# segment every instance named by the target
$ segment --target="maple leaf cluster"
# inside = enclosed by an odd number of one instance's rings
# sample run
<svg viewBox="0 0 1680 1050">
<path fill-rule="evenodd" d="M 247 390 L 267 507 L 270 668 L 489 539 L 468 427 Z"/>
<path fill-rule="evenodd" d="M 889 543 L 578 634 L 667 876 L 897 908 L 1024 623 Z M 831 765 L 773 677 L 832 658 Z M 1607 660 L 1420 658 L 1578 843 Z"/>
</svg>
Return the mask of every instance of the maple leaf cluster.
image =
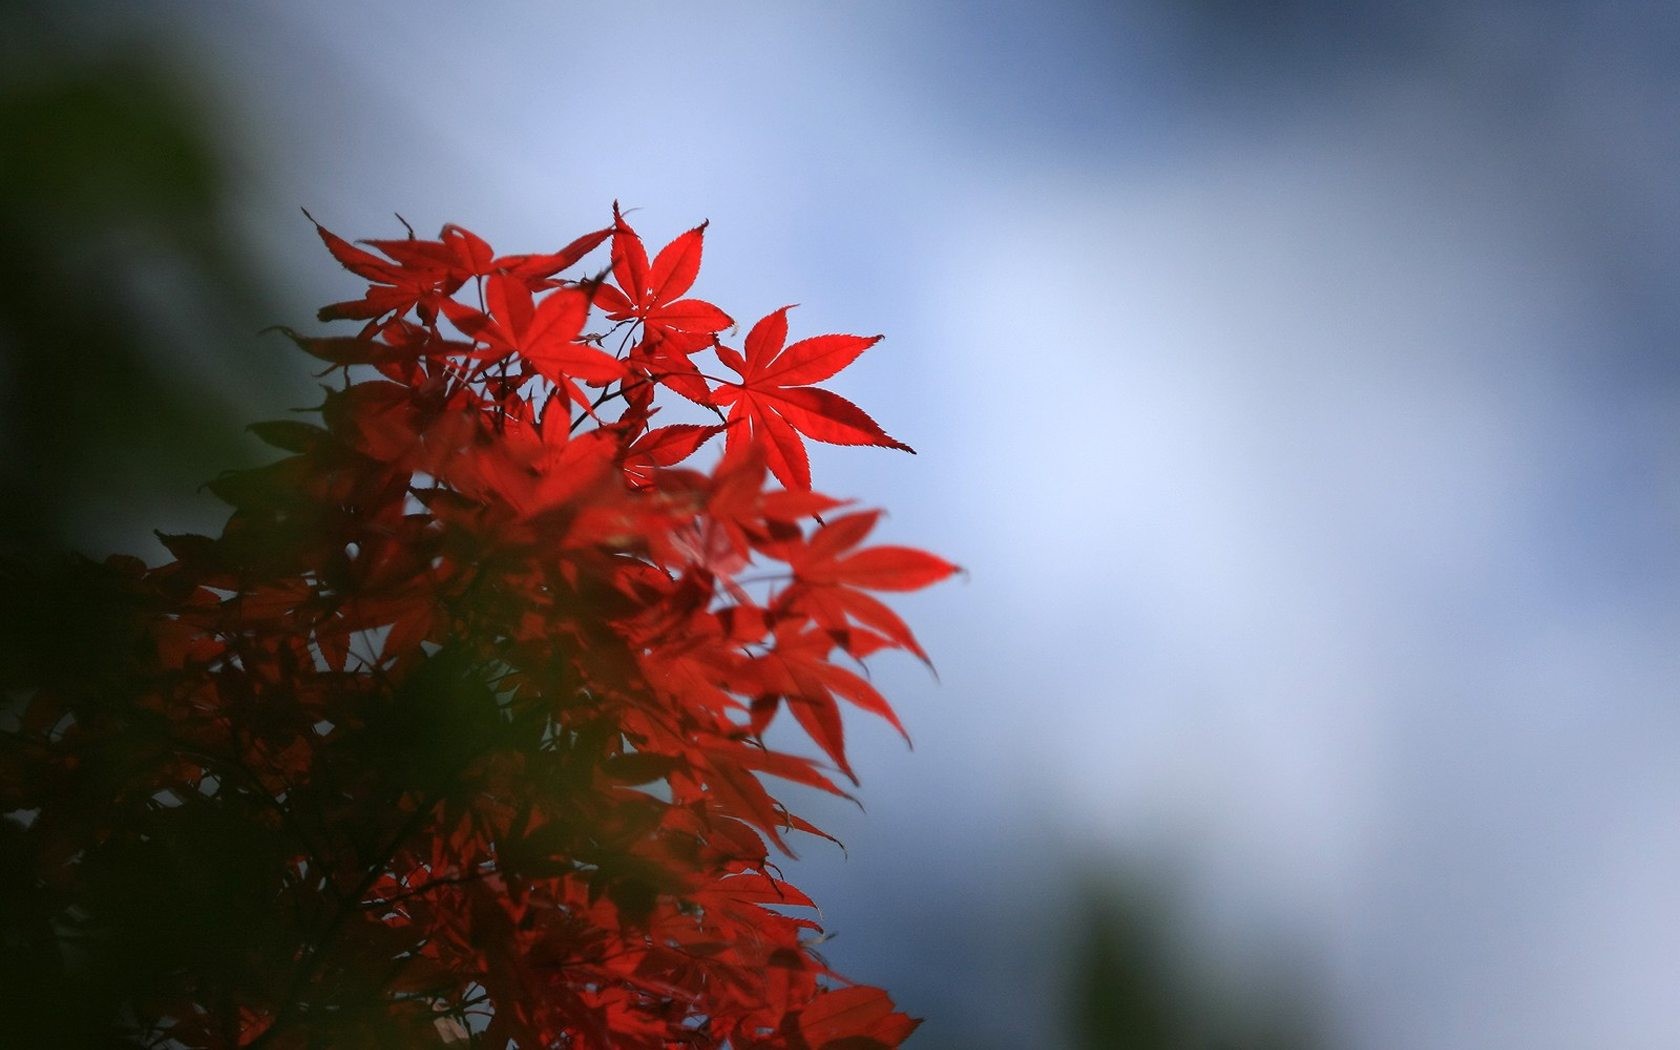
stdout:
<svg viewBox="0 0 1680 1050">
<path fill-rule="evenodd" d="M 916 590 L 952 574 L 954 565 L 909 547 L 865 545 L 877 518 L 813 490 L 804 440 L 906 449 L 849 400 L 819 387 L 880 338 L 825 334 L 788 343 L 787 307 L 754 323 L 737 350 L 732 317 L 690 294 L 700 267 L 705 225 L 681 234 L 652 257 L 615 206 L 612 224 L 547 255 L 499 255 L 467 229 L 354 244 L 316 227 L 331 255 L 368 284 L 363 296 L 322 308 L 320 319 L 362 322 L 355 334 L 291 337 L 335 376 L 314 423 L 287 419 L 251 428 L 286 458 L 219 478 L 208 487 L 233 510 L 219 536 L 162 535 L 174 560 L 154 569 L 127 557 L 79 564 L 68 584 L 102 612 L 82 656 L 7 672 L 16 720 L 0 763 L 0 811 L 28 816 L 6 823 L 7 880 L 37 922 L 6 932 L 7 951 L 59 959 L 57 971 L 24 980 L 47 1003 L 66 986 L 89 988 L 140 1045 L 209 1047 L 412 1046 L 850 1050 L 897 1046 L 916 1026 L 883 992 L 833 974 L 820 956 L 812 903 L 773 863 L 795 833 L 824 835 L 772 796 L 766 777 L 844 795 L 843 702 L 901 725 L 860 664 L 883 648 L 927 655 L 878 592 Z M 822 757 L 772 750 L 761 734 L 786 707 Z M 653 426 L 661 387 L 716 421 Z M 600 272 L 568 275 L 605 243 L 611 263 Z M 708 444 L 722 447 L 709 469 L 686 465 Z"/>
</svg>

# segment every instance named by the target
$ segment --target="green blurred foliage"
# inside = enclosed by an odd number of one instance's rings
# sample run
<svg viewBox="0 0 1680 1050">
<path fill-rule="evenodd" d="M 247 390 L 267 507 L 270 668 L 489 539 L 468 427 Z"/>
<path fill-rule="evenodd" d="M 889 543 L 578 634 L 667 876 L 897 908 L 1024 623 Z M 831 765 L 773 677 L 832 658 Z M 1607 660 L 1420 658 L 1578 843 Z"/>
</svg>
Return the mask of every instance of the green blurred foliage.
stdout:
<svg viewBox="0 0 1680 1050">
<path fill-rule="evenodd" d="M 209 108 L 172 59 L 134 44 L 101 44 L 82 39 L 67 10 L 12 6 L 0 57 L 0 294 L 0 555 L 106 547 L 141 536 L 217 471 L 249 458 L 232 392 L 207 375 L 205 362 L 237 354 L 252 391 L 277 371 L 255 335 L 272 318 L 262 280 L 239 245 L 227 217 L 232 182 Z"/>
<path fill-rule="evenodd" d="M 1078 894 L 1069 941 L 1074 960 L 1067 987 L 1071 1045 L 1079 1050 L 1311 1050 L 1322 1045 L 1303 984 L 1283 958 L 1263 972 L 1249 967 L 1218 968 L 1195 956 L 1182 941 L 1183 915 L 1159 880 L 1119 879 L 1107 874 L 1088 876 Z"/>
<path fill-rule="evenodd" d="M 15 731 L 32 682 L 73 667 L 103 706 L 129 720 L 121 753 L 90 764 L 73 783 L 31 785 L 86 798 L 89 820 L 106 811 L 127 771 L 156 759 L 163 730 L 126 703 L 141 608 L 129 584 L 136 562 L 100 564 L 74 552 L 138 546 L 195 500 L 214 508 L 199 486 L 220 470 L 251 460 L 256 446 L 242 437 L 241 394 L 271 386 L 284 373 L 256 335 L 274 316 L 263 277 L 233 231 L 228 204 L 236 188 L 210 106 L 174 57 L 131 39 L 88 36 L 76 5 L 7 4 L 0 44 L 0 337 L 0 642 L 0 770 L 29 776 Z M 69 1047 L 136 1045 L 112 1034 L 112 1005 L 145 997 L 147 983 L 179 968 L 182 960 L 224 956 L 276 919 L 263 893 L 275 869 L 272 845 L 249 807 L 200 805 L 187 798 L 160 809 L 170 831 L 88 856 L 108 911 L 128 917 L 94 942 L 68 933 L 56 887 L 39 879 L 23 844 L 33 813 L 0 813 L 0 984 L 13 1004 L 0 1045 Z M 244 389 L 234 389 L 205 364 L 236 354 Z M 8 798 L 32 786 L 8 782 Z"/>
</svg>

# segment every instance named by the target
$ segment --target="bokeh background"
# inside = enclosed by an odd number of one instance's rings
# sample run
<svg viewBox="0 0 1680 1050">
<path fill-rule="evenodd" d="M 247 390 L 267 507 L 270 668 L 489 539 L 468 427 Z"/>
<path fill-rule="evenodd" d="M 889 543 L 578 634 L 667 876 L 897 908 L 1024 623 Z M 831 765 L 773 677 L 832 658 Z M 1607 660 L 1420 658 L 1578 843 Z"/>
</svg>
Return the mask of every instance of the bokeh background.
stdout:
<svg viewBox="0 0 1680 1050">
<path fill-rule="evenodd" d="M 746 320 L 793 301 L 795 333 L 887 332 L 838 386 L 921 453 L 817 449 L 818 487 L 891 508 L 885 535 L 961 561 L 967 578 L 900 603 L 938 664 L 939 682 L 910 660 L 876 668 L 917 743 L 910 753 L 885 725 L 849 723 L 867 814 L 815 797 L 802 810 L 850 849 L 808 848 L 788 873 L 824 905 L 831 962 L 928 1019 L 912 1045 L 926 1047 L 1668 1048 L 1680 1044 L 1680 282 L 1680 14 L 1669 4 L 1174 0 L 950 3 L 292 2 L 12 3 L 0 45 L 0 538 L 11 551 L 62 546 L 163 556 L 149 530 L 213 529 L 221 512 L 198 483 L 262 452 L 238 428 L 317 400 L 307 362 L 261 326 L 306 323 L 319 304 L 355 294 L 297 208 L 351 237 L 463 223 L 506 251 L 549 251 L 627 206 L 650 242 L 711 219 L 699 293 Z"/>
</svg>

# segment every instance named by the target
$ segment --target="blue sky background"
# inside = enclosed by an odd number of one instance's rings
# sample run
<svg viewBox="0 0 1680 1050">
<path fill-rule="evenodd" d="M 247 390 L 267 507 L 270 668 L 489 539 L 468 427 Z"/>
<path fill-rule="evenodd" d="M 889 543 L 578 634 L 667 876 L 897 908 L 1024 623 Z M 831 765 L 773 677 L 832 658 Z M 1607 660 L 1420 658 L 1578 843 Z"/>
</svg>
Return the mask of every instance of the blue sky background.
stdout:
<svg viewBox="0 0 1680 1050">
<path fill-rule="evenodd" d="M 243 180 L 233 217 L 285 285 L 293 324 L 354 291 L 295 208 L 348 236 L 394 236 L 398 211 L 423 231 L 458 221 L 506 251 L 545 251 L 606 222 L 616 197 L 651 242 L 710 218 L 700 293 L 746 321 L 794 301 L 794 333 L 888 333 L 837 385 L 921 454 L 822 448 L 812 456 L 818 488 L 890 508 L 884 539 L 928 547 L 964 564 L 968 578 L 899 602 L 941 669 L 938 684 L 910 660 L 876 669 L 917 744 L 909 753 L 886 726 L 850 722 L 868 816 L 821 799 L 805 806 L 851 853 L 815 847 L 789 873 L 823 903 L 839 970 L 892 989 L 933 1046 L 1057 1046 L 1082 873 L 1102 870 L 1153 884 L 1190 964 L 1231 998 L 1301 994 L 1332 1045 L 1357 1049 L 1672 1047 L 1680 1030 L 1680 650 L 1680 238 L 1680 17 L 1668 5 L 1284 2 L 587 4 L 312 3 L 164 3 L 87 9 L 88 39 L 148 36 L 206 84 Z M 253 382 L 233 357 L 203 363 L 261 415 L 302 402 L 296 392 Z"/>
</svg>

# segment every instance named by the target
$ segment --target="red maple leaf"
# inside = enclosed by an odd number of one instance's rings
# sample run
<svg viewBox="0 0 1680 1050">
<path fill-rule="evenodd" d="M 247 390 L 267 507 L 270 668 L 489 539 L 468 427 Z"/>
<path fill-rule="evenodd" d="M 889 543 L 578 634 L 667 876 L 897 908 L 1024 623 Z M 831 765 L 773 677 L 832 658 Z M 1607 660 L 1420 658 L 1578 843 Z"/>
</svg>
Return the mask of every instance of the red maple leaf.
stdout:
<svg viewBox="0 0 1680 1050">
<path fill-rule="evenodd" d="M 760 730 L 769 719 L 777 701 L 786 701 L 800 724 L 842 772 L 856 783 L 857 778 L 846 757 L 840 710 L 835 699 L 837 695 L 888 721 L 908 741 L 908 733 L 886 700 L 864 678 L 827 660 L 836 643 L 827 632 L 803 629 L 799 621 L 789 620 L 777 626 L 775 647 L 751 663 L 751 667 L 762 688 L 759 701 L 754 704 L 754 727 Z"/>
<path fill-rule="evenodd" d="M 486 343 L 503 355 L 518 353 L 536 372 L 565 389 L 571 399 L 588 411 L 591 399 L 576 385 L 574 378 L 601 385 L 626 377 L 626 366 L 602 350 L 577 340 L 590 310 L 589 292 L 575 286 L 563 287 L 551 292 L 537 304 L 525 280 L 497 273 L 486 282 L 487 313 L 474 310 L 451 299 L 442 300 L 443 310 L 453 324 L 469 337 Z"/>
<path fill-rule="evenodd" d="M 581 236 L 556 253 L 497 257 L 484 239 L 454 224 L 444 226 L 437 241 L 413 238 L 368 240 L 361 242 L 389 257 L 385 260 L 350 243 L 315 223 L 317 232 L 329 251 L 345 268 L 371 282 L 362 299 L 342 301 L 321 308 L 318 319 L 377 319 L 417 308 L 423 321 L 432 323 L 441 302 L 461 288 L 470 278 L 497 273 L 508 273 L 540 287 L 552 275 L 576 263 L 611 233 L 610 227 Z"/>
<path fill-rule="evenodd" d="M 625 453 L 624 466 L 627 477 L 634 483 L 646 484 L 657 468 L 673 466 L 695 452 L 706 440 L 726 428 L 722 426 L 704 426 L 689 424 L 675 424 L 646 431 Z"/>
<path fill-rule="evenodd" d="M 774 608 L 779 615 L 801 614 L 826 629 L 847 652 L 859 659 L 880 646 L 871 634 L 858 635 L 851 625 L 857 623 L 894 645 L 911 651 L 925 662 L 929 659 L 907 625 L 891 608 L 864 591 L 906 591 L 928 586 L 957 572 L 958 567 L 926 552 L 906 547 L 886 545 L 854 550 L 878 522 L 880 511 L 866 511 L 836 517 L 808 538 L 758 544 L 760 550 L 789 564 L 795 581 L 778 596 Z"/>
<path fill-rule="evenodd" d="M 746 421 L 730 431 L 725 452 L 732 455 L 751 441 L 762 442 L 770 470 L 790 489 L 810 489 L 811 481 L 807 455 L 799 435 L 837 445 L 874 445 L 914 452 L 909 446 L 887 435 L 873 419 L 849 400 L 811 384 L 828 379 L 880 340 L 882 336 L 828 335 L 807 338 L 785 348 L 788 306 L 761 319 L 746 336 L 745 355 L 721 344 L 716 351 L 721 362 L 742 377 L 741 382 L 722 385 L 712 393 L 717 405 L 731 405 L 730 422 Z"/>
<path fill-rule="evenodd" d="M 612 321 L 637 319 L 650 331 L 675 336 L 673 343 L 687 346 L 688 353 L 711 343 L 710 335 L 732 326 L 733 320 L 716 306 L 703 300 L 680 298 L 690 289 L 699 273 L 706 222 L 678 236 L 658 252 L 650 266 L 645 246 L 634 230 L 624 221 L 615 202 L 612 241 L 612 273 L 618 287 L 603 285 L 596 299 Z"/>
</svg>

